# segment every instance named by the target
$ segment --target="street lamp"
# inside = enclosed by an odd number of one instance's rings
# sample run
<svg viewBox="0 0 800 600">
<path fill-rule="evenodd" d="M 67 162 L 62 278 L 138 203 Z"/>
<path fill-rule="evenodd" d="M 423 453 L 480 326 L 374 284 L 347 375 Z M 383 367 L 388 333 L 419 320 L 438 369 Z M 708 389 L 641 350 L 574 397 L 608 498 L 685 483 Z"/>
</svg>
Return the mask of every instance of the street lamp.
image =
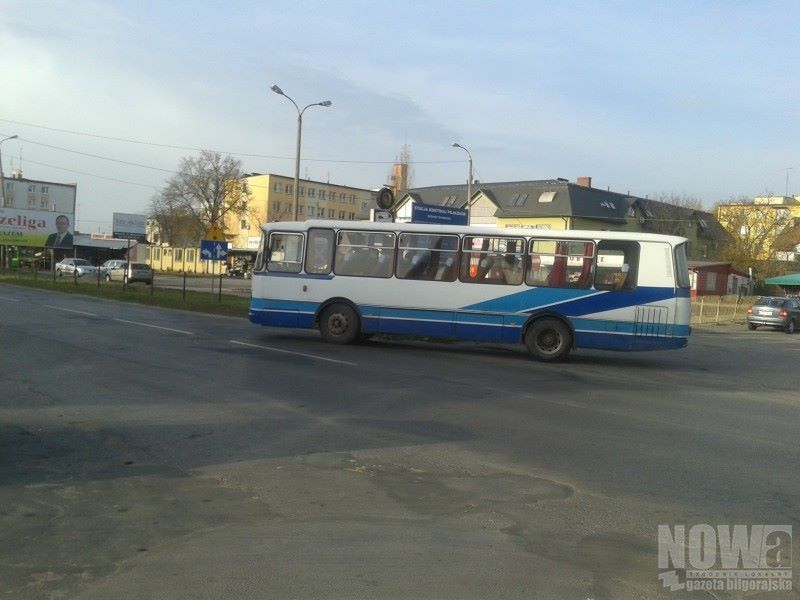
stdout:
<svg viewBox="0 0 800 600">
<path fill-rule="evenodd" d="M 469 159 L 469 167 L 467 193 L 468 197 L 467 200 L 468 226 L 471 221 L 471 212 L 470 208 L 471 198 L 471 189 L 473 177 L 473 160 L 471 154 L 467 148 L 463 146 L 456 142 L 452 142 L 452 147 L 459 148 L 463 149 L 467 154 Z"/>
<path fill-rule="evenodd" d="M 3 172 L 2 163 L 2 156 L 0 152 L 0 198 L 2 198 L 2 205 L 4 208 L 6 204 L 5 193 L 5 188 Z M 0 141 L 0 149 L 3 142 L 14 139 L 18 138 L 17 134 L 7 137 L 1 140 Z"/>
<path fill-rule="evenodd" d="M 277 85 L 272 85 L 270 89 L 274 92 L 287 98 L 294 106 L 298 112 L 297 125 L 296 158 L 295 163 L 294 192 L 294 220 L 297 221 L 299 213 L 299 176 L 301 148 L 302 116 L 306 109 L 312 106 L 318 106 L 329 107 L 333 104 L 330 100 L 308 104 L 301 110 L 296 102 L 289 96 L 283 92 L 281 88 Z"/>
</svg>

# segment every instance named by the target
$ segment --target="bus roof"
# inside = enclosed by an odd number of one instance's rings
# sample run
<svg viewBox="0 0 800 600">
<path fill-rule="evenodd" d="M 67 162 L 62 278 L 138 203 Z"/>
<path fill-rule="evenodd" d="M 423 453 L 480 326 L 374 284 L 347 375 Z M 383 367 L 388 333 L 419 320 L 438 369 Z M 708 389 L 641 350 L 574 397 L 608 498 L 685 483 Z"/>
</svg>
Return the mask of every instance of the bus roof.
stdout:
<svg viewBox="0 0 800 600">
<path fill-rule="evenodd" d="M 312 220 L 302 221 L 290 221 L 272 222 L 262 225 L 262 230 L 266 232 L 277 230 L 292 232 L 298 232 L 313 228 L 325 228 L 339 230 L 388 231 L 393 232 L 399 231 L 438 234 L 451 233 L 456 234 L 520 236 L 530 237 L 587 240 L 598 239 L 648 241 L 666 242 L 674 246 L 688 241 L 685 237 L 630 231 L 568 230 L 504 227 L 499 228 L 488 225 L 456 226 L 403 223 L 388 223 L 364 221 L 330 220 Z"/>
</svg>

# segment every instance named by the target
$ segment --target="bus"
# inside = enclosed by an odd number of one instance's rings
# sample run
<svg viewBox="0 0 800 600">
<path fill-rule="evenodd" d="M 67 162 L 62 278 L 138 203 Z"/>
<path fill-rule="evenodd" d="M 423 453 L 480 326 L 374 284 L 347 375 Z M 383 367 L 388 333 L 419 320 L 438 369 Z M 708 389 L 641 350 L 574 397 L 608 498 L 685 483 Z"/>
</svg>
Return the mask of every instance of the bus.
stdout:
<svg viewBox="0 0 800 600">
<path fill-rule="evenodd" d="M 249 321 L 271 327 L 318 328 L 324 341 L 343 345 L 378 334 L 453 339 L 525 345 L 532 358 L 549 362 L 563 359 L 575 348 L 633 351 L 685 348 L 690 334 L 690 290 L 685 237 L 631 232 L 556 230 L 311 220 L 303 222 L 277 222 L 265 224 L 253 272 Z"/>
</svg>

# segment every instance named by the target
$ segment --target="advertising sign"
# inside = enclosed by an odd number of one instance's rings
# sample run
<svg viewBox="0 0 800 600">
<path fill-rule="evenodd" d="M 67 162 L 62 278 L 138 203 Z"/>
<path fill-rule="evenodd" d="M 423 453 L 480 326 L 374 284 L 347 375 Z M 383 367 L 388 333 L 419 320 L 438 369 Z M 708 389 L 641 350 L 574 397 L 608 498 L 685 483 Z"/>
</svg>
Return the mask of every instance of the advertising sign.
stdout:
<svg viewBox="0 0 800 600">
<path fill-rule="evenodd" d="M 417 203 L 412 204 L 412 214 L 411 223 L 437 224 L 456 225 L 468 225 L 468 215 L 466 210 L 457 208 L 428 205 Z"/>
<path fill-rule="evenodd" d="M 135 240 L 139 242 L 146 242 L 146 223 L 147 217 L 144 215 L 120 213 L 113 213 L 113 237 L 117 239 L 126 239 Z"/>
<path fill-rule="evenodd" d="M 48 211 L 25 210 L 5 207 L 0 209 L 0 245 L 29 246 L 38 247 L 71 248 L 73 244 L 73 214 Z"/>
</svg>

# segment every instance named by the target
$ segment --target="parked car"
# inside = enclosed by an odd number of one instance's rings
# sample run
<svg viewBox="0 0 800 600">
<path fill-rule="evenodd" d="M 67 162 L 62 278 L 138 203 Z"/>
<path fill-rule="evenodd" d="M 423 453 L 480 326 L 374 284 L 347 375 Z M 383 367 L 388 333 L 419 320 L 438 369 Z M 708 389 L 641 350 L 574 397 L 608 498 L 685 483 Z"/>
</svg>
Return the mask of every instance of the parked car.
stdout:
<svg viewBox="0 0 800 600">
<path fill-rule="evenodd" d="M 126 263 L 123 261 L 122 265 L 109 270 L 105 276 L 106 281 L 123 281 L 128 283 L 139 282 L 143 282 L 149 285 L 153 283 L 153 271 L 149 265 L 141 263 L 129 263 L 126 269 Z"/>
<path fill-rule="evenodd" d="M 793 333 L 800 328 L 800 300 L 794 298 L 780 297 L 761 297 L 747 310 L 747 325 L 749 330 L 754 330 L 761 326 L 767 326 L 781 329 L 787 333 Z"/>
<path fill-rule="evenodd" d="M 113 269 L 118 268 L 124 268 L 126 261 L 118 259 L 113 259 L 105 261 L 99 268 L 102 277 L 105 277 L 108 272 Z"/>
<path fill-rule="evenodd" d="M 64 258 L 55 265 L 57 276 L 70 275 L 76 275 L 79 277 L 89 274 L 96 273 L 97 269 L 86 259 L 72 258 Z"/>
</svg>

